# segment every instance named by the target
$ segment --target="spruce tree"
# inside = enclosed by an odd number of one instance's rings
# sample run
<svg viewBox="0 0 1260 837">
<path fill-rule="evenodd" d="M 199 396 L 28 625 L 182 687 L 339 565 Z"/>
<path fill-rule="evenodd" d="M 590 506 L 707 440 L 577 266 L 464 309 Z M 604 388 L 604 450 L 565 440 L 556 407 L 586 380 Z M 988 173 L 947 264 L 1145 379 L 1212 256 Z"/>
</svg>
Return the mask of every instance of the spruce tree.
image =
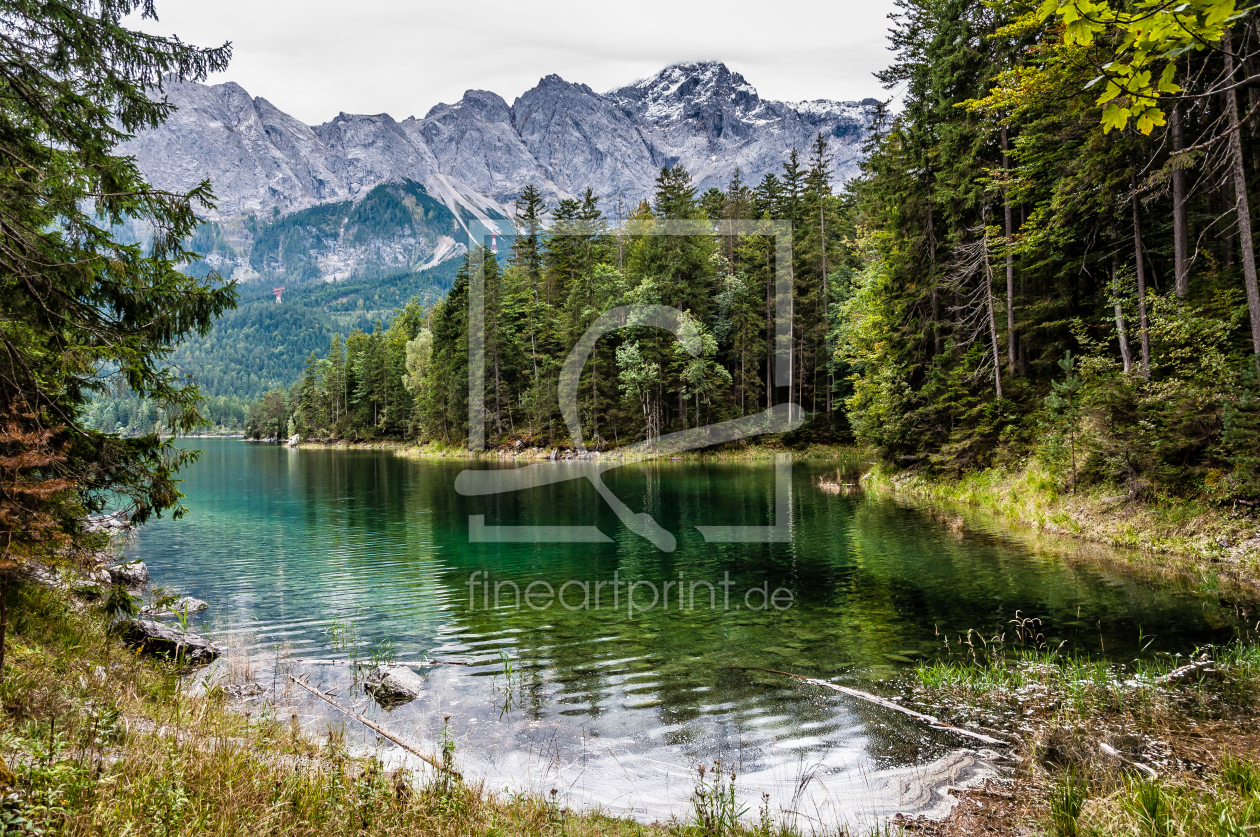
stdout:
<svg viewBox="0 0 1260 837">
<path fill-rule="evenodd" d="M 199 81 L 228 65 L 230 46 L 206 49 L 128 29 L 123 22 L 132 12 L 156 20 L 152 0 L 52 0 L 40 3 L 9 3 L 4 11 L 0 84 L 0 208 L 0 274 L 0 406 L 10 427 L 8 455 L 21 455 L 24 438 L 46 440 L 58 450 L 55 470 L 76 500 L 47 505 L 63 532 L 79 532 L 81 509 L 96 510 L 122 499 L 137 522 L 178 505 L 176 470 L 196 456 L 151 432 L 133 439 L 90 427 L 83 420 L 95 395 L 119 389 L 158 407 L 164 428 L 180 433 L 198 426 L 200 398 L 196 384 L 166 361 L 175 344 L 191 333 L 207 334 L 217 316 L 235 305 L 235 289 L 213 271 L 199 278 L 178 269 L 197 258 L 185 245 L 201 222 L 197 213 L 214 205 L 208 181 L 182 195 L 152 188 L 143 178 L 132 157 L 117 153 L 117 146 L 132 134 L 161 124 L 174 109 L 161 94 L 168 79 Z M 114 229 L 131 222 L 153 231 L 148 244 L 120 242 Z M 33 497 L 4 491 L 0 498 L 6 509 L 34 501 Z M 3 559 L 13 558 L 24 533 L 13 529 Z"/>
</svg>

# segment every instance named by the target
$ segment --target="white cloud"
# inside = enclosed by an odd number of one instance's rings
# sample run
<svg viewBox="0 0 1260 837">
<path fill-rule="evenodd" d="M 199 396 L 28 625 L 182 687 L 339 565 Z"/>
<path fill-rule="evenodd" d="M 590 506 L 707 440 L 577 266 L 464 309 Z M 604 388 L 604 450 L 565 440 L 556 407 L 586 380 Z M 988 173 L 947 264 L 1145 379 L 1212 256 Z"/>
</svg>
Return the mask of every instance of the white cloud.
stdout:
<svg viewBox="0 0 1260 837">
<path fill-rule="evenodd" d="M 862 98 L 885 95 L 872 74 L 888 63 L 886 36 L 891 0 L 858 3 L 797 0 L 695 4 L 650 0 L 629 4 L 600 4 L 570 0 L 545 4 L 515 0 L 484 0 L 475 4 L 361 0 L 355 3 L 327 0 L 224 0 L 212 3 L 189 0 L 158 0 L 159 21 L 132 22 L 149 31 L 205 46 L 233 41 L 235 57 L 229 70 L 211 81 L 233 81 L 310 124 L 327 121 L 339 111 L 423 116 L 435 103 L 457 101 L 469 87 L 494 91 L 510 102 L 550 72 L 604 91 L 651 74 L 674 61 L 716 59 L 744 75 L 763 97 L 782 100 Z"/>
</svg>

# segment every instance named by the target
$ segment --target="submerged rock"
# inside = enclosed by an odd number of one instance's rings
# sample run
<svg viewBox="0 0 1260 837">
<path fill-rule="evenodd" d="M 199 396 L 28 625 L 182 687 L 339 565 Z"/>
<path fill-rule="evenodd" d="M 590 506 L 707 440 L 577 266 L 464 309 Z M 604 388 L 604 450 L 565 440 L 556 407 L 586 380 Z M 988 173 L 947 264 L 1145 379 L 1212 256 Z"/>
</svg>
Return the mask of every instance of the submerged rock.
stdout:
<svg viewBox="0 0 1260 837">
<path fill-rule="evenodd" d="M 364 680 L 364 689 L 370 694 L 383 706 L 393 706 L 413 700 L 421 694 L 425 687 L 425 680 L 408 667 L 400 665 L 378 665 Z"/>
<path fill-rule="evenodd" d="M 223 654 L 221 647 L 201 636 L 181 631 L 177 628 L 149 620 L 139 619 L 125 622 L 122 629 L 122 635 L 126 641 L 148 653 L 165 656 L 193 664 L 209 663 Z"/>
<path fill-rule="evenodd" d="M 142 561 L 134 561 L 114 566 L 109 568 L 108 573 L 113 583 L 120 584 L 130 588 L 136 588 L 143 587 L 151 578 L 146 564 Z"/>
</svg>

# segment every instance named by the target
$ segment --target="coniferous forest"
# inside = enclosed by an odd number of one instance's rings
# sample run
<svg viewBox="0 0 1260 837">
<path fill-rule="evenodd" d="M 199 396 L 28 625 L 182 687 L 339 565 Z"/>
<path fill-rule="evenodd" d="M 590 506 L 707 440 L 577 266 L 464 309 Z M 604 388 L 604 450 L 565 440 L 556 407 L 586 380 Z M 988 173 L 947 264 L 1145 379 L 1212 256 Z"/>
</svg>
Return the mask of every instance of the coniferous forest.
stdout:
<svg viewBox="0 0 1260 837">
<path fill-rule="evenodd" d="M 749 184 L 735 170 L 726 189 L 697 194 L 682 168 L 662 168 L 651 204 L 609 207 L 592 193 L 548 208 L 531 186 L 516 203 L 518 237 L 500 253 L 470 251 L 448 297 L 425 310 L 413 302 L 374 330 L 335 337 L 288 391 L 274 390 L 250 409 L 253 435 L 413 439 L 462 446 L 467 438 L 468 277 L 484 272 L 487 444 L 567 445 L 569 436 L 556 406 L 559 369 L 572 344 L 601 313 L 618 304 L 657 303 L 684 309 L 703 337 L 703 352 L 693 358 L 666 332 L 643 329 L 603 337 L 585 369 L 578 397 L 587 445 L 606 448 L 791 402 L 802 404 L 809 421 L 790 441 L 855 442 L 871 446 L 890 465 L 952 475 L 1038 458 L 1071 489 L 1082 483 L 1113 483 L 1133 497 L 1170 493 L 1249 502 L 1260 498 L 1260 402 L 1256 385 L 1260 330 L 1250 186 L 1260 182 L 1260 57 L 1255 22 L 1215 3 L 1153 14 L 1082 19 L 1049 3 L 1039 9 L 970 0 L 902 0 L 893 35 L 897 60 L 878 76 L 902 101 L 880 111 L 868 142 L 862 176 L 833 194 L 826 137 L 792 155 L 780 173 Z M 772 380 L 774 245 L 769 236 L 719 236 L 720 221 L 787 218 L 794 225 L 791 386 Z M 713 221 L 713 237 L 652 237 L 651 225 L 674 219 Z"/>
</svg>

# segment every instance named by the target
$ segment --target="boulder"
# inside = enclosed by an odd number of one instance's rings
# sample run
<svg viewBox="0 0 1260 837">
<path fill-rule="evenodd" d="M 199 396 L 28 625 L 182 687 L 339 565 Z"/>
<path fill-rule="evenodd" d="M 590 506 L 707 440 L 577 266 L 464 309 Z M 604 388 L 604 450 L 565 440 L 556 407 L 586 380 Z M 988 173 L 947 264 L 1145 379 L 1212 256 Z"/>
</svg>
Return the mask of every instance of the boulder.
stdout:
<svg viewBox="0 0 1260 837">
<path fill-rule="evenodd" d="M 122 635 L 127 642 L 151 654 L 160 655 L 194 664 L 208 663 L 218 658 L 222 653 L 221 647 L 199 635 L 184 632 L 175 627 L 149 620 L 139 619 L 125 622 L 122 629 Z"/>
<path fill-rule="evenodd" d="M 84 523 L 84 530 L 89 533 L 103 531 L 110 532 L 127 530 L 131 528 L 126 512 L 121 510 L 112 514 L 87 517 Z"/>
<path fill-rule="evenodd" d="M 363 683 L 365 691 L 372 695 L 381 706 L 393 706 L 411 701 L 418 697 L 425 688 L 425 680 L 406 665 L 379 665 L 368 674 Z"/>
<path fill-rule="evenodd" d="M 299 444 L 301 440 L 299 434 L 294 434 L 287 440 L 286 445 L 289 447 L 295 447 Z"/>
<path fill-rule="evenodd" d="M 108 572 L 113 583 L 120 584 L 130 588 L 136 588 L 143 587 L 151 578 L 146 564 L 142 561 L 134 561 L 117 565 L 109 568 Z"/>
<path fill-rule="evenodd" d="M 146 606 L 141 609 L 141 614 L 145 616 L 164 617 L 171 617 L 184 614 L 190 615 L 204 611 L 208 608 L 208 602 L 189 596 L 183 596 L 161 607 Z"/>
</svg>

